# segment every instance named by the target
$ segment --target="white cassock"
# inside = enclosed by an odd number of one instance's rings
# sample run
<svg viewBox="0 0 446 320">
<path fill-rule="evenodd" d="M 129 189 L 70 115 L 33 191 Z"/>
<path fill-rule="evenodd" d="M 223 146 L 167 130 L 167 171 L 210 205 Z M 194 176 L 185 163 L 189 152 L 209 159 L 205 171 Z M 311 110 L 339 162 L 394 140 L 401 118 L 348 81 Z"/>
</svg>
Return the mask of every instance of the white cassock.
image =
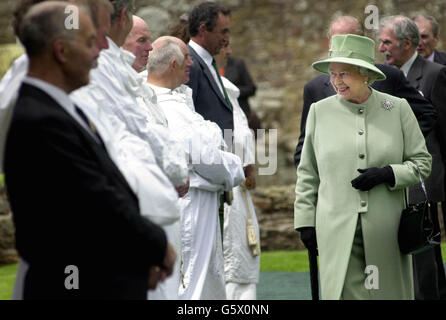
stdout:
<svg viewBox="0 0 446 320">
<path fill-rule="evenodd" d="M 224 219 L 224 238 L 223 242 L 226 284 L 226 293 L 229 300 L 256 300 L 256 285 L 259 281 L 260 263 L 260 239 L 258 222 L 251 196 L 248 190 L 240 186 L 233 188 L 233 200 L 231 206 L 225 204 Z M 225 77 L 221 77 L 233 107 L 234 121 L 234 135 L 235 153 L 242 158 L 244 167 L 255 163 L 254 137 L 248 125 L 247 119 L 237 100 L 240 93 L 239 89 Z M 254 256 L 248 244 L 247 227 L 248 217 L 255 231 L 259 244 L 258 249 L 259 254 Z"/>
<path fill-rule="evenodd" d="M 0 85 L 0 172 L 3 172 L 3 164 L 4 148 L 6 140 L 7 131 L 8 131 L 14 108 L 13 108 L 17 99 L 19 89 L 28 71 L 29 63 L 27 55 L 23 54 L 14 61 L 10 68 L 1 80 Z"/>
<path fill-rule="evenodd" d="M 159 166 L 149 144 L 126 130 L 124 125 L 118 120 L 113 121 L 114 127 L 109 120 L 112 115 L 104 113 L 93 98 L 94 86 L 87 86 L 76 91 L 71 96 L 75 102 L 95 124 L 108 149 L 113 153 L 113 158 L 138 197 L 141 214 L 157 224 L 161 225 L 166 233 L 168 240 L 180 257 L 181 250 L 181 235 L 180 208 L 177 193 L 169 179 L 164 173 Z M 149 290 L 148 297 L 152 300 L 162 299 L 173 300 L 178 299 L 178 287 L 181 281 L 181 262 L 179 257 L 174 266 L 174 273 L 162 283 L 158 284 L 157 290 Z"/>
<path fill-rule="evenodd" d="M 102 51 L 98 63 L 98 67 L 90 73 L 90 85 L 86 88 L 88 97 L 100 108 L 100 118 L 107 118 L 112 131 L 123 125 L 126 135 L 119 137 L 123 145 L 118 154 L 119 163 L 124 163 L 122 171 L 127 172 L 126 178 L 143 190 L 150 190 L 154 195 L 158 194 L 161 200 L 167 193 L 160 185 L 169 185 L 170 191 L 174 191 L 172 184 L 185 184 L 188 173 L 186 155 L 180 143 L 173 138 L 168 129 L 166 119 L 156 104 L 156 97 L 145 81 L 131 66 L 135 57 L 129 52 L 118 48 L 114 42 L 108 38 L 109 44 L 109 49 Z M 171 215 L 167 213 L 172 205 L 178 206 L 178 197 L 175 190 L 175 195 L 169 193 L 169 200 L 160 205 L 159 200 L 144 196 L 140 196 L 140 201 L 145 201 L 148 208 L 146 216 L 163 227 L 170 242 L 179 255 L 181 251 L 181 228 L 178 207 L 176 207 L 176 219 L 169 221 L 163 218 Z M 181 259 L 178 258 L 174 267 L 174 274 L 163 283 L 159 284 L 157 290 L 149 291 L 148 298 L 153 299 L 178 299 L 178 288 L 180 281 L 180 273 Z M 144 166 L 152 166 L 163 169 L 155 174 L 159 178 L 167 176 L 170 181 L 164 181 L 160 184 L 154 183 L 154 179 L 145 178 L 139 175 Z M 85 95 L 78 98 L 78 103 L 83 105 L 86 110 L 90 104 L 81 103 L 86 100 Z M 130 147 L 133 153 L 124 152 Z M 93 117 L 95 113 L 86 114 Z M 131 140 L 128 135 L 132 136 Z"/>
<path fill-rule="evenodd" d="M 109 46 L 108 50 L 102 50 L 98 60 L 98 67 L 90 72 L 90 86 L 93 86 L 93 97 L 104 113 L 109 114 L 112 127 L 117 122 L 123 123 L 129 132 L 139 137 L 148 143 L 154 153 L 157 162 L 174 185 L 185 184 L 187 179 L 188 170 L 185 154 L 178 142 L 173 139 L 166 125 L 159 124 L 156 117 L 149 111 L 156 109 L 156 97 L 146 83 L 145 79 L 131 67 L 134 57 L 131 53 L 118 47 L 111 39 L 107 38 Z M 143 97 L 142 102 L 138 101 L 137 97 Z M 145 103 L 145 107 L 140 104 Z"/>
<path fill-rule="evenodd" d="M 244 175 L 241 161 L 236 155 L 222 150 L 225 146 L 220 129 L 215 123 L 204 120 L 202 116 L 195 112 L 192 102 L 191 90 L 185 86 L 173 91 L 169 89 L 151 86 L 155 91 L 160 106 L 167 118 L 169 126 L 181 141 L 190 158 L 190 188 L 186 196 L 180 199 L 182 230 L 182 244 L 184 283 L 179 290 L 179 298 L 185 300 L 212 299 L 226 299 L 222 245 L 218 222 L 219 194 L 224 191 L 230 190 L 244 181 Z"/>
</svg>

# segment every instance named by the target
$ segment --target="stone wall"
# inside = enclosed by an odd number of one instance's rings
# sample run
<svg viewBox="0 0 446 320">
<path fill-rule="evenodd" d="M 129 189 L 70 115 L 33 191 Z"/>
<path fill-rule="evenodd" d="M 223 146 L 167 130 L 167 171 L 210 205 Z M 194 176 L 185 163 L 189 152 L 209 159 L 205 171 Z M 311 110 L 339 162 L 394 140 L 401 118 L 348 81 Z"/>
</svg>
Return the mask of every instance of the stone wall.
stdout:
<svg viewBox="0 0 446 320">
<path fill-rule="evenodd" d="M 13 263 L 17 261 L 17 253 L 15 249 L 14 229 L 9 206 L 6 197 L 5 189 L 0 181 L 0 266 L 4 264 Z"/>
</svg>

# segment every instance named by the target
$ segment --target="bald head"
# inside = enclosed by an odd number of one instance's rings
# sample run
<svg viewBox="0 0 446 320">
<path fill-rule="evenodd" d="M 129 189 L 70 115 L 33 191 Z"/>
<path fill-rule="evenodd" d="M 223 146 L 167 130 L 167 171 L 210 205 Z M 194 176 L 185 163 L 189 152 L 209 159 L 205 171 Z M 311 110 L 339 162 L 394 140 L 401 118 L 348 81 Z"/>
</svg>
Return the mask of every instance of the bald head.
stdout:
<svg viewBox="0 0 446 320">
<path fill-rule="evenodd" d="M 152 45 L 154 49 L 161 46 L 168 40 L 172 41 L 178 44 L 182 50 L 187 50 L 187 47 L 185 43 L 180 39 L 176 37 L 172 36 L 161 36 L 154 41 Z"/>
<path fill-rule="evenodd" d="M 123 48 L 131 52 L 135 55 L 135 60 L 132 66 L 138 72 L 144 70 L 148 61 L 149 53 L 152 49 L 151 38 L 151 33 L 149 28 L 147 24 L 144 20 L 139 17 L 134 15 L 133 18 L 133 26 L 123 45 Z"/>
<path fill-rule="evenodd" d="M 331 22 L 327 35 L 330 40 L 333 35 L 351 34 L 364 35 L 362 27 L 358 20 L 352 16 L 340 16 Z"/>
</svg>

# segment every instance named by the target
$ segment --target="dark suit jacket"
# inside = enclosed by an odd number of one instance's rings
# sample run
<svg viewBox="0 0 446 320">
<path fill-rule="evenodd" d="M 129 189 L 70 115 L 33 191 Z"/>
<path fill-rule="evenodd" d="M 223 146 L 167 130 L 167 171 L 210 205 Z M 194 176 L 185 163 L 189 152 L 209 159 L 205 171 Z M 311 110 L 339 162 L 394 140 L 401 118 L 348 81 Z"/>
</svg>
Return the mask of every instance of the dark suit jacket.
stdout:
<svg viewBox="0 0 446 320">
<path fill-rule="evenodd" d="M 386 76 L 386 80 L 373 82 L 372 87 L 376 90 L 406 99 L 410 105 L 419 123 L 421 130 L 425 136 L 434 128 L 436 121 L 437 113 L 434 107 L 414 88 L 410 86 L 402 71 L 390 66 L 381 64 L 375 64 Z M 305 131 L 306 121 L 311 104 L 335 94 L 335 92 L 330 82 L 328 74 L 320 74 L 305 85 L 303 95 L 304 100 L 301 119 L 300 135 L 294 156 L 294 161 L 296 169 L 300 161 L 302 149 L 305 137 Z"/>
<path fill-rule="evenodd" d="M 446 130 L 444 127 L 446 123 L 446 111 L 445 107 L 446 97 L 446 67 L 439 64 L 430 62 L 418 55 L 411 68 L 408 73 L 407 78 L 411 85 L 423 93 L 425 98 L 435 107 L 438 114 L 438 121 L 434 130 L 426 138 L 426 143 L 428 150 L 432 156 L 432 171 L 430 177 L 425 181 L 428 194 L 430 200 L 436 202 L 444 200 L 444 167 L 442 157 L 446 157 Z M 423 195 L 420 185 L 410 188 L 410 194 L 411 202 L 418 202 L 423 200 Z"/>
<path fill-rule="evenodd" d="M 243 110 L 247 117 L 251 111 L 249 105 L 248 98 L 254 95 L 256 91 L 256 87 L 253 81 L 243 60 L 238 58 L 228 57 L 227 65 L 225 71 L 225 77 L 227 78 L 238 87 L 240 91 L 240 95 L 238 99 L 240 106 Z"/>
<path fill-rule="evenodd" d="M 47 94 L 34 86 L 22 84 L 6 142 L 5 153 L 5 179 L 16 229 L 16 246 L 20 255 L 29 263 L 29 269 L 25 278 L 24 299 L 146 299 L 149 265 L 161 265 L 166 251 L 167 240 L 163 229 L 140 216 L 137 198 L 103 147 L 55 101 Z M 64 283 L 66 278 L 65 267 L 73 264 L 79 269 L 79 290 L 66 290 Z"/>
<path fill-rule="evenodd" d="M 435 50 L 434 58 L 434 62 L 444 65 L 446 65 L 446 52 L 443 52 Z"/>
<path fill-rule="evenodd" d="M 207 120 L 213 121 L 218 124 L 222 131 L 226 129 L 234 130 L 232 107 L 227 104 L 225 99 L 206 64 L 198 54 L 189 45 L 188 47 L 194 64 L 190 71 L 190 79 L 187 84 L 193 91 L 193 99 L 196 111 L 202 115 Z"/>
</svg>

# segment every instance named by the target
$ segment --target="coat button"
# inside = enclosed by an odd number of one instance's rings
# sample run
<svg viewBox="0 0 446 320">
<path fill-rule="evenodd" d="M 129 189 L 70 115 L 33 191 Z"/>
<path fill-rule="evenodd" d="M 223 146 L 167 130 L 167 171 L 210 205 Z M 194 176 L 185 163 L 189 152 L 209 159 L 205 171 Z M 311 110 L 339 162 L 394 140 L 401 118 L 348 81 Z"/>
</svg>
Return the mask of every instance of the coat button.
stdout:
<svg viewBox="0 0 446 320">
<path fill-rule="evenodd" d="M 358 110 L 359 114 L 361 114 L 365 111 L 363 110 L 365 109 L 361 108 L 359 109 Z"/>
<path fill-rule="evenodd" d="M 365 157 L 365 155 L 363 154 L 359 154 L 359 158 L 362 159 L 366 158 Z"/>
<path fill-rule="evenodd" d="M 360 207 L 365 207 L 367 205 L 366 201 L 361 201 L 360 205 L 362 206 Z"/>
<path fill-rule="evenodd" d="M 363 135 L 364 133 L 364 129 L 363 131 L 362 129 L 358 131 L 359 136 L 360 135 Z"/>
</svg>

